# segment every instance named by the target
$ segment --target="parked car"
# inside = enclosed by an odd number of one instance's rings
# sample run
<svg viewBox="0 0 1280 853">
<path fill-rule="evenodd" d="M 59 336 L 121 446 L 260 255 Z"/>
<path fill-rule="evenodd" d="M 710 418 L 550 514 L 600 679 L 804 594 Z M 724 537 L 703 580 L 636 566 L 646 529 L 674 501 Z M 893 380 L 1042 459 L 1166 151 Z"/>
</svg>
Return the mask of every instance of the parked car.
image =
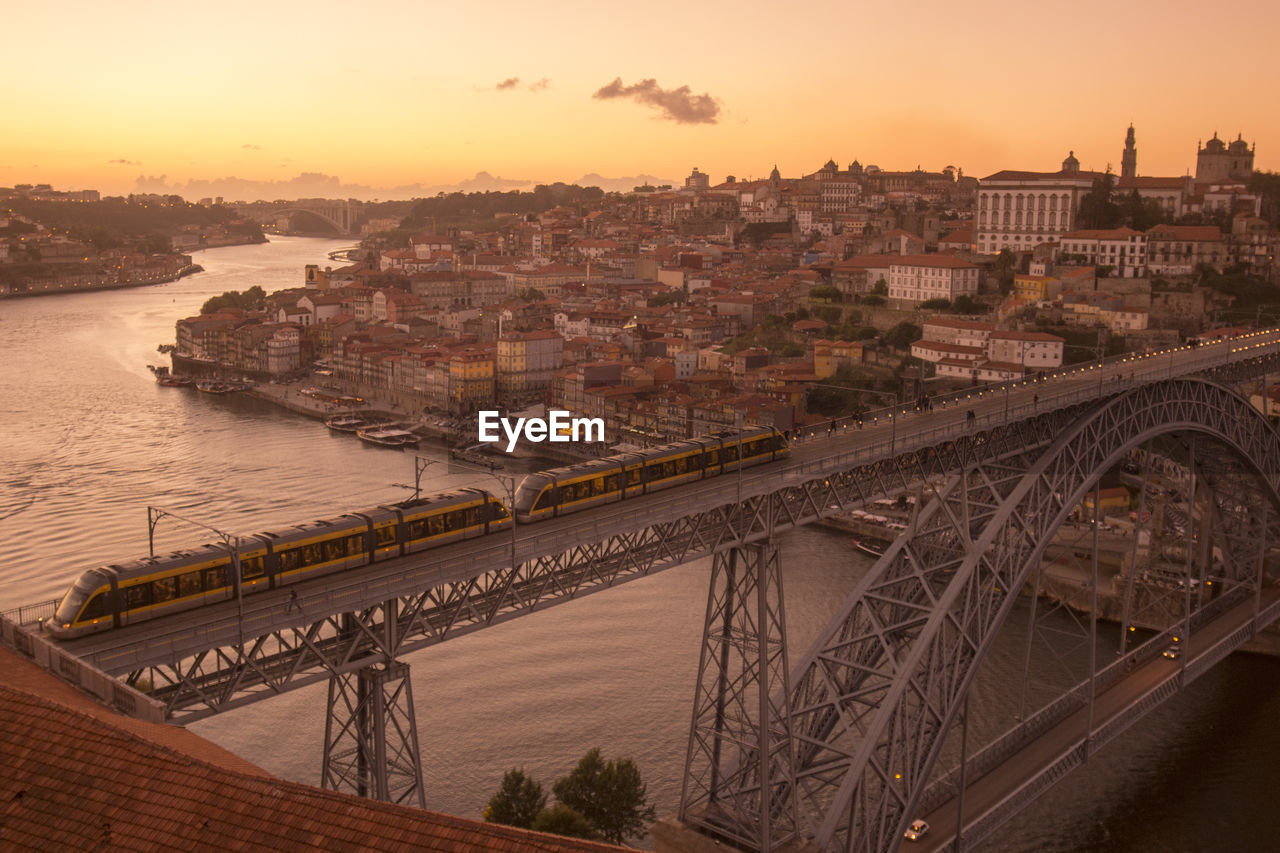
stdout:
<svg viewBox="0 0 1280 853">
<path fill-rule="evenodd" d="M 923 819 L 915 819 L 910 825 L 904 833 L 904 839 L 911 841 L 915 841 L 919 840 L 927 834 L 929 830 L 929 825 Z"/>
</svg>

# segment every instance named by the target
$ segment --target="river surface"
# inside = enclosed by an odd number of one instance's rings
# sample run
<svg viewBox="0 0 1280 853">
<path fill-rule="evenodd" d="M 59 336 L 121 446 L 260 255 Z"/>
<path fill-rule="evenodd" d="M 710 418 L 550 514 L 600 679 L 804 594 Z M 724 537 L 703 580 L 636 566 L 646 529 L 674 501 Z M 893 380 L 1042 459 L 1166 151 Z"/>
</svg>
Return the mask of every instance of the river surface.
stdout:
<svg viewBox="0 0 1280 853">
<path fill-rule="evenodd" d="M 0 609 L 55 598 L 82 569 L 146 554 L 148 506 L 157 506 L 214 528 L 241 533 L 332 515 L 402 497 L 413 478 L 413 456 L 367 445 L 259 401 L 158 387 L 146 365 L 165 363 L 155 346 L 173 341 L 175 320 L 194 314 L 208 297 L 258 284 L 268 291 L 301 285 L 304 263 L 321 263 L 341 242 L 274 236 L 270 244 L 207 250 L 195 256 L 207 272 L 169 284 L 125 290 L 0 301 Z M 590 747 L 636 760 L 660 815 L 672 815 L 678 804 L 710 565 L 704 559 L 410 655 L 427 802 L 431 809 L 477 818 L 508 768 L 522 767 L 549 788 Z M 1147 718 L 1005 827 L 983 848 L 1000 852 L 1276 850 L 1280 819 L 1273 802 L 1280 778 L 1280 660 L 1236 655 Z M 316 685 L 192 725 L 192 729 L 286 779 L 318 783 L 325 711 L 325 687 Z M 793 664 L 871 564 L 840 534 L 810 527 L 781 537 Z M 1022 633 L 1010 627 L 998 640 L 970 701 L 975 730 L 1001 731 L 1016 710 Z M 156 529 L 157 551 L 212 540 L 214 534 L 166 518 Z M 427 469 L 427 488 L 484 483 L 482 478 L 446 474 L 444 464 Z M 1047 663 L 1039 680 L 1054 678 Z"/>
</svg>

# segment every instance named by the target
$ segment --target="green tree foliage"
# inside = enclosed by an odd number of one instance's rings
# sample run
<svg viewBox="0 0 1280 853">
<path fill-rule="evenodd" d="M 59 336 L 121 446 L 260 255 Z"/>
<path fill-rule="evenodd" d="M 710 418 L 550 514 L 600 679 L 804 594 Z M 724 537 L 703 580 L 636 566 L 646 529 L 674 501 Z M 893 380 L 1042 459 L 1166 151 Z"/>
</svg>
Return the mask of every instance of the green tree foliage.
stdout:
<svg viewBox="0 0 1280 853">
<path fill-rule="evenodd" d="M 512 769 L 504 775 L 500 788 L 490 800 L 483 814 L 484 819 L 489 822 L 529 829 L 535 827 L 535 821 L 546 805 L 547 798 L 540 783 L 528 776 L 520 769 Z M 564 835 L 573 834 L 552 829 L 546 831 Z"/>
<path fill-rule="evenodd" d="M 870 292 L 875 295 L 886 296 L 888 295 L 888 286 L 886 280 L 881 276 L 873 286 Z"/>
<path fill-rule="evenodd" d="M 530 828 L 536 831 L 549 833 L 562 836 L 593 840 L 598 837 L 590 822 L 578 811 L 563 803 L 558 803 L 550 808 L 541 810 L 533 821 Z"/>
<path fill-rule="evenodd" d="M 235 308 L 247 310 L 259 308 L 265 303 L 266 294 L 260 286 L 255 285 L 242 292 L 238 291 L 227 291 L 219 296 L 210 298 L 201 307 L 200 314 L 211 314 L 222 308 Z"/>
<path fill-rule="evenodd" d="M 866 295 L 861 298 L 861 303 L 870 306 L 880 306 L 885 304 L 886 300 L 884 296 L 876 293 L 872 293 Z"/>
<path fill-rule="evenodd" d="M 945 298 L 939 297 L 926 300 L 920 303 L 918 307 L 923 310 L 928 310 L 947 311 L 951 309 L 952 305 L 951 301 Z"/>
<path fill-rule="evenodd" d="M 1117 227 L 1122 221 L 1122 212 L 1120 206 L 1114 201 L 1115 187 L 1115 178 L 1109 168 L 1105 174 L 1094 179 L 1091 190 L 1081 200 L 1077 223 L 1083 229 L 1107 229 Z"/>
<path fill-rule="evenodd" d="M 557 781 L 552 789 L 559 801 L 579 812 L 604 840 L 620 845 L 627 837 L 643 835 L 647 822 L 654 821 L 656 814 L 654 808 L 647 803 L 647 790 L 634 763 L 628 758 L 606 761 L 602 759 L 599 748 L 594 748 L 584 755 L 575 769 L 567 776 Z"/>
<path fill-rule="evenodd" d="M 539 185 L 532 191 L 452 193 L 418 200 L 401 224 L 403 228 L 417 230 L 430 226 L 438 229 L 451 222 L 489 220 L 500 214 L 513 214 L 526 215 L 543 212 L 559 205 L 581 208 L 599 201 L 605 196 L 599 187 L 584 187 L 557 183 L 550 185 Z"/>
<path fill-rule="evenodd" d="M 530 287 L 519 291 L 514 295 L 518 298 L 526 302 L 540 301 L 546 298 L 544 293 L 538 289 Z"/>
<path fill-rule="evenodd" d="M 686 297 L 682 290 L 673 290 L 656 294 L 647 300 L 648 307 L 659 307 L 671 304 L 679 304 L 684 302 Z"/>
<path fill-rule="evenodd" d="M 968 294 L 961 294 L 952 303 L 952 310 L 957 313 L 966 314 L 975 314 L 981 312 L 982 306 Z"/>
<path fill-rule="evenodd" d="M 829 324 L 839 322 L 843 313 L 840 308 L 836 306 L 819 306 L 814 311 L 814 316 L 823 321 Z"/>
<path fill-rule="evenodd" d="M 1125 198 L 1120 206 L 1122 219 L 1129 227 L 1139 231 L 1144 231 L 1156 225 L 1163 224 L 1169 221 L 1169 216 L 1164 206 L 1154 199 L 1143 199 L 1135 188 Z"/>
<path fill-rule="evenodd" d="M 809 294 L 810 299 L 831 302 L 840 302 L 842 299 L 841 291 L 836 287 L 832 285 L 819 285 L 810 289 Z"/>
<path fill-rule="evenodd" d="M 22 199 L 11 199 L 5 203 L 14 212 L 41 223 L 48 228 L 90 236 L 96 231 L 102 231 L 123 242 L 145 239 L 150 235 L 169 237 L 178 233 L 183 225 L 209 226 L 222 225 L 231 229 L 231 221 L 240 219 L 236 211 L 224 205 L 205 206 L 187 203 L 177 196 L 171 196 L 163 202 L 147 198 L 108 197 L 96 202 L 71 203 Z M 245 226 L 260 235 L 260 230 L 255 223 Z"/>
<path fill-rule="evenodd" d="M 1232 298 L 1231 310 L 1224 315 L 1233 320 L 1260 319 L 1276 316 L 1280 311 L 1280 287 L 1261 278 L 1242 271 L 1230 271 L 1220 274 L 1210 267 L 1201 270 L 1201 284 Z"/>
<path fill-rule="evenodd" d="M 793 343 L 786 343 L 778 352 L 779 356 L 785 358 L 795 358 L 805 355 L 805 348 L 799 344 Z"/>
<path fill-rule="evenodd" d="M 884 334 L 883 341 L 888 346 L 899 349 L 907 349 L 914 341 L 919 340 L 922 334 L 922 327 L 906 320 L 897 324 Z"/>
<path fill-rule="evenodd" d="M 1249 178 L 1248 187 L 1250 191 L 1261 196 L 1261 215 L 1269 220 L 1273 228 L 1280 227 L 1280 172 L 1275 172 L 1260 170 L 1253 173 Z"/>
</svg>

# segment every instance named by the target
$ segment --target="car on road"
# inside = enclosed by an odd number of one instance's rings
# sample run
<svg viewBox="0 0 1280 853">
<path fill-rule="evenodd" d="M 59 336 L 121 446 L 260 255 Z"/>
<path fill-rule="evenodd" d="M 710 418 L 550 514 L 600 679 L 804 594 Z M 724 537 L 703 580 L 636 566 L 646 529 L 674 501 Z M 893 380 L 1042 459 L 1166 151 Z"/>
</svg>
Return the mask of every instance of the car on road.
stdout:
<svg viewBox="0 0 1280 853">
<path fill-rule="evenodd" d="M 1178 659 L 1182 655 L 1182 650 L 1180 638 L 1175 637 L 1170 645 L 1165 648 L 1162 653 L 1163 657 L 1174 660 Z"/>
<path fill-rule="evenodd" d="M 919 840 L 927 834 L 929 830 L 929 825 L 924 820 L 916 819 L 910 825 L 904 833 L 904 839 L 911 841 L 915 841 Z"/>
</svg>

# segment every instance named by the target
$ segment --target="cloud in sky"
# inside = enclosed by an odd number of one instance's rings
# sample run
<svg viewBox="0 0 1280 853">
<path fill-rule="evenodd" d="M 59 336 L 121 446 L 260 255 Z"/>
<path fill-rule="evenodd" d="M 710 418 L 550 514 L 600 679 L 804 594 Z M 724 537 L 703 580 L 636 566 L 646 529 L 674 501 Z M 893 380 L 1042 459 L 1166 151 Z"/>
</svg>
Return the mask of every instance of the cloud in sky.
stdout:
<svg viewBox="0 0 1280 853">
<path fill-rule="evenodd" d="M 624 85 L 620 77 L 594 93 L 594 98 L 604 100 L 628 98 L 660 111 L 664 118 L 683 124 L 714 124 L 718 122 L 720 107 L 719 101 L 707 93 L 694 95 L 688 85 L 673 89 L 665 90 L 658 85 L 655 79 L 648 78 L 631 85 Z"/>
<path fill-rule="evenodd" d="M 498 82 L 493 88 L 498 91 L 511 91 L 521 86 L 521 78 L 517 77 L 511 77 Z M 527 84 L 524 88 L 532 92 L 538 92 L 547 89 L 550 83 L 550 79 L 546 77 L 542 78 Z"/>
<path fill-rule="evenodd" d="M 248 143 L 241 145 L 241 149 L 251 150 L 255 151 L 262 150 L 260 145 Z"/>
<path fill-rule="evenodd" d="M 142 163 L 122 158 L 114 159 L 108 161 L 109 164 L 117 165 L 140 166 Z"/>
</svg>

